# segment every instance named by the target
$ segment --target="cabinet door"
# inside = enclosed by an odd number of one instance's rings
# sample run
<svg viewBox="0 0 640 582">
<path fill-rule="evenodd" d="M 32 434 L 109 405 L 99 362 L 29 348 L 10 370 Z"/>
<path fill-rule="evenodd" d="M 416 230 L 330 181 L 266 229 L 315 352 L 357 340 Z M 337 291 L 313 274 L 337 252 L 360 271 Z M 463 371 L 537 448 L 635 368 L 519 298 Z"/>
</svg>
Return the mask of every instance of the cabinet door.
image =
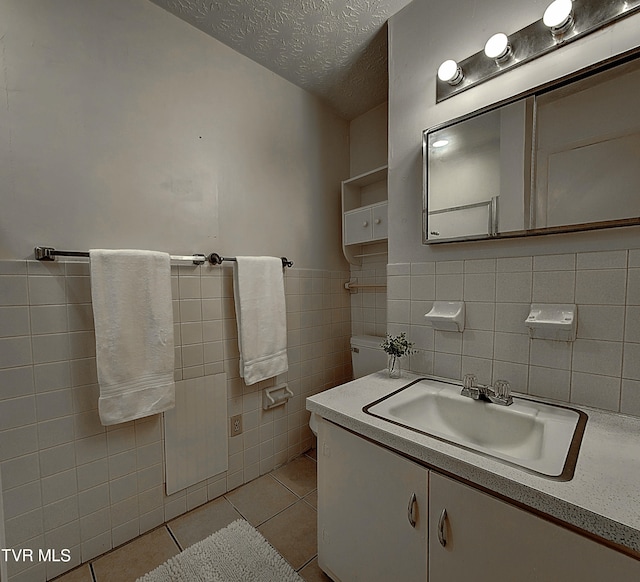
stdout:
<svg viewBox="0 0 640 582">
<path fill-rule="evenodd" d="M 607 580 L 618 582 L 637 582 L 640 578 L 640 562 L 589 539 L 460 483 L 432 472 L 430 476 L 429 582 L 487 581 L 550 582 L 600 582 Z M 444 548 L 440 540 L 442 535 L 446 541 Z M 446 518 L 440 519 L 445 508 Z"/>
<path fill-rule="evenodd" d="M 372 238 L 373 229 L 372 224 L 372 214 L 370 206 L 362 209 L 348 212 L 344 214 L 344 244 L 347 245 L 370 241 Z"/>
<path fill-rule="evenodd" d="M 420 466 L 326 421 L 320 420 L 318 437 L 318 565 L 337 582 L 387 582 L 391 581 L 414 582 L 427 582 L 427 470 Z"/>
<path fill-rule="evenodd" d="M 388 237 L 388 204 L 386 203 L 379 204 L 372 207 L 372 220 L 373 234 L 372 236 L 374 240 L 385 239 Z"/>
</svg>

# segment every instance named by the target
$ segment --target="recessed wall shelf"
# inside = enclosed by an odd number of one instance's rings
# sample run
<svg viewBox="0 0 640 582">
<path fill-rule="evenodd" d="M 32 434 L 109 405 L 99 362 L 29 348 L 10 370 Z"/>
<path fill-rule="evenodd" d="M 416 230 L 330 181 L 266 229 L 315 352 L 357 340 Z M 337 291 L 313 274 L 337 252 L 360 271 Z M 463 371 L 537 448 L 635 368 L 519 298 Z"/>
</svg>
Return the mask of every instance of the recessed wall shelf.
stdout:
<svg viewBox="0 0 640 582">
<path fill-rule="evenodd" d="M 386 242 L 388 235 L 387 196 L 387 166 L 384 166 L 349 179 L 342 182 L 342 234 L 343 252 L 348 262 L 355 265 L 361 265 L 363 257 L 383 255 L 387 252 L 377 252 L 378 248 L 369 254 L 363 250 L 368 244 Z"/>
</svg>

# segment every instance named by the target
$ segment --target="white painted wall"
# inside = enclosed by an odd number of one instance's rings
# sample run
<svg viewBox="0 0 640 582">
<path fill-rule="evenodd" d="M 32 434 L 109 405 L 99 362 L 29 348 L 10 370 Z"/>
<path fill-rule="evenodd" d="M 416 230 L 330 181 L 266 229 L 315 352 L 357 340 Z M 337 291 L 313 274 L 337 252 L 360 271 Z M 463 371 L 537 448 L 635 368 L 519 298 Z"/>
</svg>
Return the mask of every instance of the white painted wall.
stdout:
<svg viewBox="0 0 640 582">
<path fill-rule="evenodd" d="M 388 103 L 386 102 L 350 121 L 350 177 L 354 177 L 387 164 L 388 146 Z"/>
<path fill-rule="evenodd" d="M 43 582 L 279 466 L 309 447 L 312 439 L 304 406 L 305 397 L 350 378 L 348 294 L 341 288 L 349 273 L 341 249 L 340 181 L 349 176 L 349 124 L 319 100 L 146 0 L 1 0 L 0 13 L 0 323 L 0 375 L 1 386 L 0 417 L 14 419 L 0 427 L 0 461 L 4 486 L 0 520 L 7 528 L 1 546 L 39 548 L 44 543 L 72 549 L 71 564 L 8 563 L 9 577 Z M 274 379 L 248 390 L 240 380 L 230 268 L 174 268 L 172 281 L 176 343 L 176 378 L 179 382 L 227 372 L 227 414 L 243 413 L 244 435 L 229 440 L 228 471 L 167 497 L 164 493 L 162 433 L 158 416 L 108 431 L 98 421 L 92 318 L 86 263 L 59 262 L 45 265 L 24 261 L 38 243 L 72 251 L 103 247 L 153 249 L 178 254 L 215 251 L 225 255 L 262 254 L 285 255 L 296 263 L 286 274 L 290 369 L 283 377 L 295 395 L 282 410 L 262 411 L 260 391 Z M 55 321 L 37 315 L 54 312 Z M 36 377 L 54 381 L 46 387 Z"/>
<path fill-rule="evenodd" d="M 393 263 L 544 254 L 609 249 L 637 248 L 640 244 L 639 228 L 530 238 L 521 240 L 489 241 L 430 247 L 421 244 L 422 175 L 421 166 L 421 134 L 423 130 L 456 118 L 637 46 L 639 42 L 640 13 L 624 20 L 436 105 L 435 100 L 435 78 L 438 65 L 447 58 L 461 60 L 481 50 L 488 37 L 499 30 L 509 34 L 541 18 L 548 0 L 521 2 L 506 0 L 445 2 L 433 0 L 415 0 L 389 22 L 390 51 L 389 138 L 389 263 Z"/>
<path fill-rule="evenodd" d="M 349 175 L 348 123 L 317 99 L 146 0 L 4 0 L 0 5 L 0 198 L 0 259 L 30 258 L 36 244 L 51 245 L 59 249 L 84 250 L 91 248 L 146 248 L 180 254 L 215 251 L 227 255 L 259 254 L 286 255 L 302 268 L 344 269 L 340 243 L 340 181 Z"/>
</svg>

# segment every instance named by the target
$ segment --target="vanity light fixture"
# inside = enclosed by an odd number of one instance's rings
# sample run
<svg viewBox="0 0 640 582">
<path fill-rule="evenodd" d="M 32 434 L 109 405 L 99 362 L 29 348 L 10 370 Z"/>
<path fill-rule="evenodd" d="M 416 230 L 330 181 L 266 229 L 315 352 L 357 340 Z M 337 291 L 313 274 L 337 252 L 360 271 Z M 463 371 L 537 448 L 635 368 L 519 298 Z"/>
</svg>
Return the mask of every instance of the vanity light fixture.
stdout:
<svg viewBox="0 0 640 582">
<path fill-rule="evenodd" d="M 442 81 L 454 86 L 460 83 L 464 77 L 462 69 L 455 60 L 450 59 L 443 62 L 438 69 L 438 78 Z"/>
<path fill-rule="evenodd" d="M 546 9 L 543 16 L 543 24 L 548 27 L 553 35 L 561 35 L 568 31 L 574 24 L 573 13 L 573 4 L 572 0 L 554 0 Z"/>
<path fill-rule="evenodd" d="M 486 43 L 484 48 L 484 52 L 486 56 L 495 60 L 500 63 L 508 60 L 511 55 L 511 47 L 507 35 L 503 33 L 497 33 L 490 37 Z"/>
<path fill-rule="evenodd" d="M 509 34 L 499 33 L 492 36 L 486 43 L 484 49 L 458 62 L 450 60 L 446 61 L 440 66 L 436 80 L 436 99 L 437 103 L 541 56 L 558 49 L 573 41 L 633 14 L 640 12 L 640 0 L 580 0 L 576 2 L 569 0 L 548 0 L 549 4 L 540 19 L 517 31 Z"/>
</svg>

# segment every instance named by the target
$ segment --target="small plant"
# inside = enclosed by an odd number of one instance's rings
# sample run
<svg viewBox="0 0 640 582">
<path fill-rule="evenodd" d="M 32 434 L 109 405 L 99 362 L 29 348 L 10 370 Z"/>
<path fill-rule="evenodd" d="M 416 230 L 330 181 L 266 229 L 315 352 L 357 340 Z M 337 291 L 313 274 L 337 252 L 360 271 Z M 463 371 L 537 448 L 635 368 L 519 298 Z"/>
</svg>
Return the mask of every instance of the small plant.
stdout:
<svg viewBox="0 0 640 582">
<path fill-rule="evenodd" d="M 388 373 L 390 378 L 397 378 L 401 377 L 401 369 L 399 359 L 408 354 L 414 353 L 413 347 L 414 343 L 407 340 L 406 335 L 403 331 L 397 336 L 392 336 L 388 334 L 386 339 L 381 345 L 382 349 L 388 354 Z"/>
<path fill-rule="evenodd" d="M 414 343 L 407 340 L 405 331 L 396 336 L 394 336 L 387 334 L 386 340 L 381 345 L 382 349 L 390 356 L 397 357 L 402 357 L 409 354 L 414 353 L 413 347 Z"/>
</svg>

